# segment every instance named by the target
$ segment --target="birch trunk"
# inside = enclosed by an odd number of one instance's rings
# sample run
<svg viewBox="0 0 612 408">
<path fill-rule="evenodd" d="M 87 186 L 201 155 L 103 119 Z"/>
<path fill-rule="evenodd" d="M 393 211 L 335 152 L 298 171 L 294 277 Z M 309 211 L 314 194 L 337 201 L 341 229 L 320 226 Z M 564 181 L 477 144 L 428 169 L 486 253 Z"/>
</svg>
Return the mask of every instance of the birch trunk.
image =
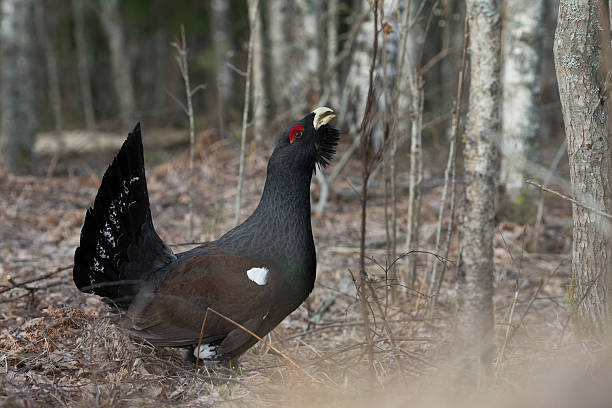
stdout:
<svg viewBox="0 0 612 408">
<path fill-rule="evenodd" d="M 294 90 L 290 85 L 293 83 L 291 77 L 291 52 L 290 45 L 291 41 L 290 28 L 290 22 L 295 21 L 292 17 L 292 2 L 281 0 L 269 0 L 262 4 L 267 4 L 268 25 L 268 29 L 270 56 L 270 64 L 271 92 L 270 99 L 275 101 L 275 112 L 283 117 L 291 117 L 291 110 L 295 97 Z"/>
<path fill-rule="evenodd" d="M 0 152 L 9 171 L 14 174 L 26 173 L 30 171 L 32 166 L 32 150 L 35 139 L 36 125 L 34 82 L 32 72 L 32 46 L 33 4 L 32 0 L 3 0 L 1 6 L 2 15 L 0 21 L 0 56 L 2 63 L 0 69 L 2 116 L 0 126 Z"/>
<path fill-rule="evenodd" d="M 471 363 L 482 370 L 490 362 L 492 355 L 494 321 L 493 306 L 493 250 L 495 187 L 498 156 L 496 145 L 500 137 L 500 63 L 501 39 L 499 6 L 497 0 L 466 0 L 470 34 L 470 70 L 469 109 L 465 135 L 464 159 L 465 173 L 465 190 L 460 239 L 460 255 L 457 274 L 458 294 L 458 310 L 457 329 L 460 348 Z"/>
<path fill-rule="evenodd" d="M 361 13 L 367 13 L 367 17 L 361 24 L 361 26 L 356 35 L 354 48 L 348 71 L 346 76 L 342 90 L 341 106 L 345 107 L 346 111 L 343 117 L 344 126 L 348 129 L 350 134 L 357 134 L 359 125 L 361 121 L 367 100 L 367 94 L 369 86 L 369 71 L 373 52 L 371 39 L 374 37 L 374 26 L 373 13 L 369 12 L 371 8 L 368 0 L 361 0 L 359 3 L 361 8 L 353 12 L 356 19 Z M 381 137 L 380 127 L 373 123 L 370 126 L 376 126 L 371 139 L 380 141 Z M 375 110 L 372 117 L 376 116 L 377 112 Z"/>
<path fill-rule="evenodd" d="M 130 60 L 127 52 L 122 23 L 118 7 L 119 0 L 105 0 L 100 2 L 100 19 L 107 38 L 110 52 L 114 86 L 119 102 L 119 113 L 123 126 L 127 128 L 131 128 L 135 119 L 135 98 L 133 84 L 131 76 Z"/>
<path fill-rule="evenodd" d="M 252 95 L 253 101 L 253 134 L 256 141 L 261 142 L 265 133 L 266 104 L 265 91 L 265 81 L 264 60 L 263 27 L 260 9 L 261 5 L 257 2 L 249 2 L 249 19 L 255 23 L 252 29 L 253 37 L 252 62 L 252 71 L 253 91 Z"/>
<path fill-rule="evenodd" d="M 326 68 L 329 69 L 335 63 L 338 56 L 338 28 L 339 0 L 331 0 L 327 2 L 327 55 Z M 331 102 L 332 106 L 339 106 L 339 87 L 338 66 L 331 72 L 329 72 L 329 78 L 328 82 L 329 90 L 329 99 Z"/>
<path fill-rule="evenodd" d="M 579 201 L 608 213 L 612 213 L 612 175 L 611 142 L 610 91 L 605 89 L 604 79 L 609 75 L 610 62 L 602 59 L 602 49 L 609 51 L 609 27 L 602 14 L 600 0 L 561 0 L 554 47 L 556 69 L 566 133 L 571 183 L 574 197 Z M 610 323 L 612 316 L 612 241 L 610 221 L 584 208 L 573 205 L 572 277 L 568 291 L 568 297 L 578 327 L 585 334 L 611 334 Z"/>
<path fill-rule="evenodd" d="M 232 97 L 234 90 L 234 78 L 231 70 L 227 65 L 231 50 L 231 44 L 229 32 L 229 2 L 225 0 L 212 0 L 211 5 L 211 19 L 212 37 L 214 42 L 216 65 L 216 77 L 218 94 L 217 115 L 218 113 L 219 131 L 220 135 L 224 136 L 226 110 L 230 108 L 232 103 Z"/>
<path fill-rule="evenodd" d="M 229 2 L 225 0 L 212 0 L 211 5 L 211 15 L 212 37 L 214 42 L 217 72 L 217 78 L 220 95 L 220 100 L 225 104 L 231 103 L 234 87 L 234 78 L 231 71 L 226 64 L 229 55 L 231 51 L 231 46 L 230 35 L 227 29 L 230 27 L 229 18 Z"/>
<path fill-rule="evenodd" d="M 74 34 L 76 46 L 76 51 L 78 63 L 78 71 L 81 95 L 85 118 L 85 124 L 88 130 L 93 131 L 96 127 L 96 123 L 93 105 L 93 101 L 91 89 L 91 82 L 89 73 L 88 54 L 88 49 L 84 31 L 84 0 L 72 0 L 72 5 L 75 21 Z"/>
<path fill-rule="evenodd" d="M 503 54 L 503 105 L 502 138 L 502 157 L 501 180 L 510 199 L 516 205 L 527 206 L 531 200 L 525 200 L 532 189 L 526 190 L 525 180 L 529 175 L 527 170 L 529 163 L 539 163 L 540 149 L 540 80 L 542 53 L 544 0 L 515 0 L 506 3 Z"/>
<path fill-rule="evenodd" d="M 320 32 L 324 30 L 319 22 L 321 5 L 319 0 L 295 0 L 297 21 L 301 21 L 301 31 L 294 39 L 293 55 L 297 58 L 296 64 L 293 66 L 293 70 L 297 77 L 299 86 L 298 93 L 294 94 L 300 96 L 299 100 L 293 102 L 299 104 L 302 111 L 309 111 L 317 107 L 321 96 L 321 55 Z"/>
</svg>

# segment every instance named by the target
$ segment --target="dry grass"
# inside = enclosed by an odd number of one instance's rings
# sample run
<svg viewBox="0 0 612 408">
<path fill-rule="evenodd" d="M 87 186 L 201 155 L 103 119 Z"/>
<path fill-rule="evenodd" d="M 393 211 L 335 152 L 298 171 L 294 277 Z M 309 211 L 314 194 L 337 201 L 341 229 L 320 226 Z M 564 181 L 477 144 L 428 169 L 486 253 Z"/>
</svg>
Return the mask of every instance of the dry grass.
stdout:
<svg viewBox="0 0 612 408">
<path fill-rule="evenodd" d="M 609 345 L 577 341 L 570 331 L 560 338 L 567 325 L 565 290 L 569 270 L 570 208 L 563 202 L 553 201 L 547 211 L 546 226 L 540 247 L 547 253 L 531 254 L 522 249 L 525 226 L 503 222 L 495 239 L 497 342 L 500 349 L 506 343 L 488 384 L 480 384 L 477 393 L 462 369 L 461 356 L 451 353 L 454 294 L 452 268 L 444 284 L 434 317 L 426 317 L 427 297 L 408 290 L 398 304 L 390 305 L 384 270 L 384 218 L 382 190 L 375 186 L 368 207 L 368 271 L 389 328 L 385 330 L 381 314 L 372 303 L 377 380 L 369 381 L 365 344 L 351 271 L 358 270 L 359 196 L 347 194 L 332 197 L 323 217 L 312 218 L 319 262 L 317 284 L 310 298 L 265 339 L 286 354 L 316 381 L 261 344 L 248 351 L 234 370 L 214 365 L 196 367 L 183 359 L 183 350 L 154 347 L 129 337 L 113 324 L 104 306 L 97 298 L 80 293 L 72 284 L 70 268 L 40 279 L 32 280 L 71 264 L 86 208 L 92 201 L 99 183 L 99 172 L 85 167 L 80 176 L 8 178 L 0 173 L 0 405 L 13 406 L 328 406 L 460 406 L 590 406 L 585 401 L 612 406 L 610 390 L 591 379 L 608 379 Z M 197 241 L 212 240 L 232 226 L 237 164 L 236 146 L 202 133 L 196 152 L 197 179 L 194 221 Z M 186 242 L 188 192 L 186 160 L 179 155 L 173 161 L 148 169 L 148 183 L 156 229 L 167 242 Z M 244 193 L 244 214 L 249 214 L 256 204 L 265 178 L 266 157 L 254 154 L 247 159 L 248 178 Z M 435 220 L 441 187 L 424 190 L 420 249 L 431 250 L 434 245 Z M 334 187 L 349 192 L 359 163 L 352 163 Z M 425 276 L 435 258 L 421 253 L 418 257 L 419 276 Z M 400 192 L 400 214 L 406 214 L 404 192 Z M 589 399 L 576 399 L 578 389 L 588 391 Z M 436 179 L 439 174 L 426 171 L 425 180 Z M 396 348 L 388 341 L 388 331 L 392 331 Z M 431 162 L 441 159 L 432 154 Z"/>
</svg>

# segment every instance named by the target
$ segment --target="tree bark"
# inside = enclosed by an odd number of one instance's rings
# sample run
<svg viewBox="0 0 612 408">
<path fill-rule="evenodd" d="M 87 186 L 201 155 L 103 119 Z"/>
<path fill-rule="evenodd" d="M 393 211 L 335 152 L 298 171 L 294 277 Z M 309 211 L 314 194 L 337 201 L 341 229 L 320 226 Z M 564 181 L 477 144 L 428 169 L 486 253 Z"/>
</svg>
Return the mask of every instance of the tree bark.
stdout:
<svg viewBox="0 0 612 408">
<path fill-rule="evenodd" d="M 93 99 L 91 89 L 91 82 L 89 73 L 88 54 L 88 48 L 84 31 L 84 7 L 83 0 L 72 0 L 72 5 L 75 21 L 74 34 L 76 46 L 76 51 L 78 62 L 78 71 L 82 101 L 85 118 L 85 124 L 88 130 L 93 131 L 96 127 L 96 122 L 93 105 Z"/>
<path fill-rule="evenodd" d="M 457 327 L 459 344 L 463 354 L 482 370 L 490 363 L 492 355 L 494 319 L 493 308 L 493 248 L 495 188 L 498 155 L 496 147 L 500 137 L 500 63 L 501 39 L 499 6 L 497 0 L 466 0 L 469 23 L 471 55 L 468 122 L 466 126 L 464 151 L 465 183 L 464 204 L 460 240 L 460 255 L 457 280 L 458 288 L 458 310 Z"/>
<path fill-rule="evenodd" d="M 219 133 L 224 137 L 225 127 L 226 113 L 231 106 L 233 97 L 234 87 L 234 77 L 231 70 L 227 65 L 230 55 L 231 45 L 229 29 L 230 25 L 229 20 L 229 2 L 226 0 L 211 0 L 211 19 L 212 37 L 214 42 L 214 46 L 216 63 L 216 76 L 218 95 L 217 113 L 219 124 Z"/>
<path fill-rule="evenodd" d="M 367 19 L 363 22 L 356 35 L 354 48 L 349 68 L 342 89 L 341 105 L 346 110 L 343 116 L 343 121 L 350 134 L 356 134 L 366 105 L 369 80 L 369 69 L 371 62 L 373 52 L 371 39 L 374 37 L 374 28 L 373 13 L 368 13 Z M 368 0 L 363 0 L 359 2 L 361 8 L 353 12 L 356 19 L 362 12 L 370 10 L 370 4 Z M 373 137 L 380 139 L 380 136 Z"/>
<path fill-rule="evenodd" d="M 302 111 L 309 111 L 317 107 L 321 96 L 321 85 L 320 81 L 322 64 L 320 39 L 320 31 L 323 31 L 323 27 L 319 20 L 320 16 L 321 4 L 319 0 L 296 0 L 295 3 L 296 8 L 295 12 L 297 21 L 301 21 L 301 32 L 295 36 L 295 40 L 293 43 L 293 54 L 297 57 L 292 69 L 298 78 L 299 94 L 303 96 L 299 99 L 304 102 L 298 108 Z M 299 105 L 299 101 L 294 100 L 293 103 Z"/>
<path fill-rule="evenodd" d="M 601 13 L 601 0 L 561 0 L 554 46 L 555 64 L 567 140 L 571 183 L 574 197 L 579 201 L 608 213 L 612 212 L 611 184 L 612 180 L 610 94 L 605 88 L 604 80 L 609 74 L 610 63 L 602 60 L 602 48 L 609 47 L 609 40 L 602 40 L 610 30 Z M 579 206 L 573 205 L 572 278 L 567 292 L 575 322 L 583 334 L 610 334 L 612 314 L 612 239 L 610 222 L 605 218 Z"/>
<path fill-rule="evenodd" d="M 339 0 L 331 0 L 327 2 L 327 44 L 326 53 L 327 51 L 326 69 L 330 69 L 335 62 L 338 55 L 338 25 L 339 21 L 338 17 L 339 13 Z M 339 78 L 338 74 L 339 70 L 336 66 L 329 74 L 328 84 L 329 88 L 329 100 L 332 106 L 339 106 Z"/>
<path fill-rule="evenodd" d="M 53 111 L 55 126 L 55 130 L 57 134 L 61 134 L 63 129 L 62 105 L 56 54 L 54 46 L 51 40 L 52 36 L 49 34 L 46 22 L 46 17 L 49 18 L 49 12 L 45 17 L 45 3 L 41 0 L 34 2 L 34 9 L 37 35 L 44 52 L 45 57 L 49 95 L 49 101 Z"/>
<path fill-rule="evenodd" d="M 123 26 L 119 12 L 118 6 L 119 0 L 105 0 L 100 2 L 100 19 L 107 38 L 110 52 L 114 86 L 118 98 L 120 111 L 119 114 L 124 127 L 129 128 L 133 126 L 135 119 L 135 97 L 131 73 L 130 60 L 127 52 L 123 30 Z"/>
<path fill-rule="evenodd" d="M 292 16 L 292 7 L 293 3 L 283 0 L 269 0 L 261 5 L 267 4 L 269 46 L 270 52 L 270 66 L 269 68 L 271 81 L 270 94 L 270 99 L 275 101 L 275 112 L 279 115 L 284 115 L 288 117 L 292 115 L 292 108 L 295 97 L 294 88 L 290 86 L 293 82 L 291 75 L 291 42 L 290 23 L 295 20 Z M 278 84 L 284 84 L 280 87 Z"/>
<path fill-rule="evenodd" d="M 442 0 L 440 3 L 443 25 L 441 35 L 442 50 L 459 50 L 462 45 L 465 16 L 465 2 L 460 0 Z M 436 107 L 436 111 L 442 114 L 452 111 L 458 85 L 457 81 L 458 77 L 457 73 L 460 68 L 461 62 L 461 56 L 459 52 L 451 52 L 440 61 L 440 83 L 442 87 L 440 100 L 436 103 L 440 107 Z M 452 138 L 452 125 L 449 125 L 447 129 L 448 138 Z"/>
<path fill-rule="evenodd" d="M 530 200 L 525 200 L 532 189 L 526 190 L 525 179 L 529 176 L 528 167 L 529 163 L 539 163 L 540 149 L 540 80 L 542 53 L 544 0 L 514 0 L 507 3 L 505 14 L 504 41 L 503 93 L 502 146 L 502 157 L 501 180 L 510 199 L 516 205 L 528 204 Z"/>
<path fill-rule="evenodd" d="M 34 83 L 32 72 L 32 48 L 33 4 L 32 0 L 3 0 L 1 7 L 2 14 L 0 22 L 0 56 L 2 60 L 0 71 L 2 87 L 0 93 L 1 97 L 2 109 L 0 144 L 0 152 L 9 171 L 14 174 L 26 173 L 30 171 L 32 166 L 32 149 L 35 141 L 36 123 Z"/>
<path fill-rule="evenodd" d="M 256 141 L 261 142 L 265 133 L 266 106 L 265 85 L 263 34 L 263 27 L 260 9 L 261 5 L 259 1 L 254 2 L 249 2 L 249 19 L 255 23 L 252 29 L 253 37 L 252 73 L 253 89 L 252 95 L 253 101 L 253 134 Z"/>
</svg>

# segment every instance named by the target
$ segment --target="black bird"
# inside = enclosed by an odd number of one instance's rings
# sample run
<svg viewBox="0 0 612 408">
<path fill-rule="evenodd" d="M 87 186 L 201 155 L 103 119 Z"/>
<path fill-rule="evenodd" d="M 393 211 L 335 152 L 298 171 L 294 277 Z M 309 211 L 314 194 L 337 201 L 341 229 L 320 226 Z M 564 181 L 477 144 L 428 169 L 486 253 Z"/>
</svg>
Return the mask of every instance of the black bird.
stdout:
<svg viewBox="0 0 612 408">
<path fill-rule="evenodd" d="M 340 133 L 327 123 L 336 115 L 330 108 L 320 107 L 293 124 L 283 132 L 269 160 L 264 190 L 258 206 L 248 219 L 216 240 L 176 255 L 160 238 L 153 227 L 146 184 L 140 128 L 139 123 L 130 134 L 104 175 L 93 206 L 87 212 L 75 256 L 73 279 L 80 291 L 101 296 L 118 313 L 119 323 L 133 334 L 159 346 L 192 346 L 196 357 L 217 360 L 227 360 L 239 356 L 258 341 L 243 330 L 213 313 L 208 313 L 200 348 L 197 348 L 205 312 L 209 308 L 241 324 L 261 337 L 268 333 L 305 300 L 313 289 L 316 272 L 316 256 L 311 227 L 310 184 L 316 164 L 326 166 L 335 153 Z"/>
</svg>

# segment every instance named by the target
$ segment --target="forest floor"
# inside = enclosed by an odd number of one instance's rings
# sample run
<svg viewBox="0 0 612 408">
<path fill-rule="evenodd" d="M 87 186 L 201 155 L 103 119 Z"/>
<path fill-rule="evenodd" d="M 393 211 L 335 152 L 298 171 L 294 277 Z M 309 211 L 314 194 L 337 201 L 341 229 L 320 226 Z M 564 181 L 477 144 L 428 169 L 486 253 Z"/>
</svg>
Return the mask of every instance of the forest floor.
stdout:
<svg viewBox="0 0 612 408">
<path fill-rule="evenodd" d="M 453 262 L 449 265 L 433 315 L 428 315 L 428 288 L 422 285 L 436 257 L 418 254 L 416 289 L 397 288 L 397 301 L 391 302 L 391 290 L 385 279 L 385 227 L 384 191 L 379 174 L 368 200 L 367 267 L 398 348 L 390 347 L 380 311 L 374 309 L 375 379 L 368 375 L 367 355 L 353 276 L 359 264 L 360 199 L 353 186 L 359 185 L 359 160 L 353 159 L 337 181 L 324 213 L 312 219 L 318 258 L 318 274 L 315 289 L 307 301 L 265 338 L 293 361 L 299 368 L 260 343 L 241 357 L 239 367 L 232 370 L 215 365 L 195 366 L 183 359 L 183 350 L 154 347 L 132 339 L 111 323 L 107 308 L 97 297 L 79 292 L 72 283 L 71 264 L 86 210 L 93 202 L 102 172 L 114 153 L 113 149 L 74 153 L 56 161 L 44 155 L 39 162 L 38 176 L 14 177 L 0 174 L 0 406 L 373 406 L 404 406 L 410 403 L 431 406 L 585 406 L 585 397 L 612 407 L 612 390 L 609 386 L 610 345 L 577 339 L 571 329 L 565 293 L 569 280 L 571 240 L 571 208 L 568 203 L 546 196 L 543 228 L 537 252 L 527 245 L 533 226 L 506 221 L 499 214 L 495 239 L 495 271 L 496 361 L 489 384 L 480 384 L 477 394 L 464 382 L 466 364 L 452 350 L 456 292 Z M 194 242 L 211 241 L 233 226 L 238 160 L 235 143 L 202 132 L 198 140 L 194 188 Z M 145 140 L 148 185 L 154 223 L 162 239 L 173 244 L 191 242 L 188 230 L 189 185 L 185 145 L 170 149 L 162 136 Z M 447 148 L 426 150 L 419 250 L 435 251 L 436 222 L 442 190 L 441 180 Z M 268 149 L 248 156 L 242 219 L 255 208 L 264 183 Z M 398 202 L 400 247 L 406 230 L 407 177 L 400 171 Z M 189 249 L 192 245 L 174 245 L 175 252 Z M 457 248 L 452 244 L 449 259 L 456 260 Z M 406 257 L 397 263 L 400 273 L 405 269 Z M 313 181 L 313 199 L 318 199 L 318 186 Z M 117 135 L 112 147 L 124 140 Z"/>
</svg>

